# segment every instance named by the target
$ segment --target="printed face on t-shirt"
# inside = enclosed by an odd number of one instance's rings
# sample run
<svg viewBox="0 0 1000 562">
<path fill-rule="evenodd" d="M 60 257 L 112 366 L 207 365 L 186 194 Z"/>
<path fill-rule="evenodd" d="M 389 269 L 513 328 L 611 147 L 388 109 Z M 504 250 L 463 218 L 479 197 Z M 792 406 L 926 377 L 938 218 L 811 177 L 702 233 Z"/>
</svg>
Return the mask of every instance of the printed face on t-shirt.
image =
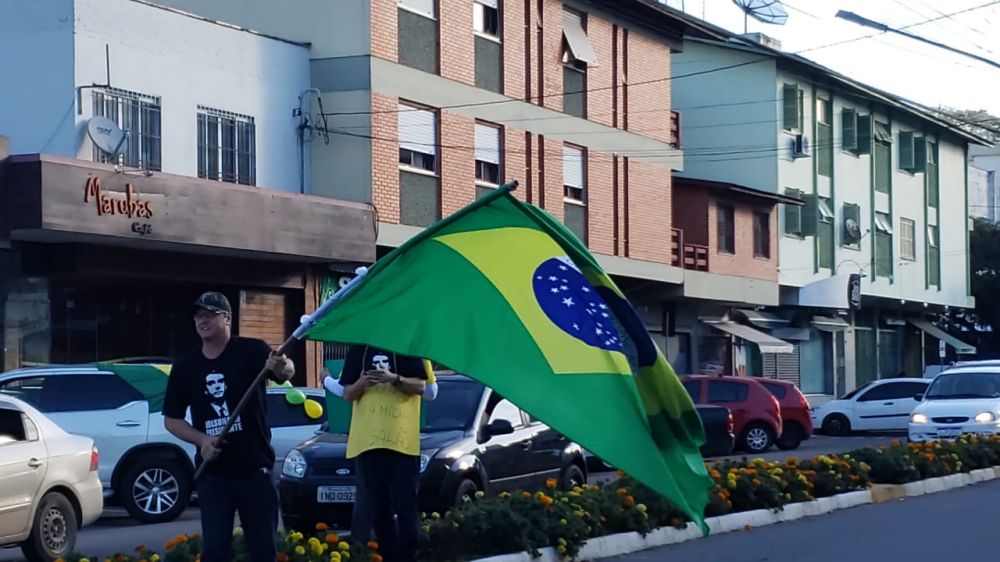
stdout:
<svg viewBox="0 0 1000 562">
<path fill-rule="evenodd" d="M 372 361 L 371 365 L 373 370 L 381 370 L 386 371 L 391 370 L 391 366 L 389 358 L 387 355 L 377 354 L 372 357 Z"/>
<path fill-rule="evenodd" d="M 226 390 L 225 376 L 221 373 L 211 373 L 206 376 L 206 392 L 215 399 L 220 399 L 224 397 Z"/>
</svg>

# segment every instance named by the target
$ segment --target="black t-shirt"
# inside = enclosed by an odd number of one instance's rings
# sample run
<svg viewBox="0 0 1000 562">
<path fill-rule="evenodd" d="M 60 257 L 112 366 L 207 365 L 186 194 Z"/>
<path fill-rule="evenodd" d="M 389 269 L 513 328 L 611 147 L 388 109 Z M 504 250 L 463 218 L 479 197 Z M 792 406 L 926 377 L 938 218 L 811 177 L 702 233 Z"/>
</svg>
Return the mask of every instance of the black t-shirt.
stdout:
<svg viewBox="0 0 1000 562">
<path fill-rule="evenodd" d="M 354 345 L 348 351 L 339 381 L 344 386 L 357 382 L 365 371 L 386 369 L 390 372 L 408 378 L 427 379 L 427 375 L 421 358 L 394 353 L 371 346 L 363 345 Z"/>
<path fill-rule="evenodd" d="M 169 376 L 163 407 L 164 416 L 182 420 L 190 407 L 193 427 L 211 436 L 219 436 L 229 418 L 229 412 L 235 408 L 264 365 L 271 351 L 266 343 L 257 339 L 233 337 L 221 355 L 213 360 L 206 358 L 200 347 L 176 359 Z M 262 381 L 226 436 L 221 454 L 205 468 L 205 472 L 232 476 L 247 475 L 265 468 L 272 469 L 276 456 L 270 444 L 271 434 L 267 420 L 266 401 L 266 381 Z M 195 463 L 201 464 L 202 458 L 198 450 Z"/>
</svg>

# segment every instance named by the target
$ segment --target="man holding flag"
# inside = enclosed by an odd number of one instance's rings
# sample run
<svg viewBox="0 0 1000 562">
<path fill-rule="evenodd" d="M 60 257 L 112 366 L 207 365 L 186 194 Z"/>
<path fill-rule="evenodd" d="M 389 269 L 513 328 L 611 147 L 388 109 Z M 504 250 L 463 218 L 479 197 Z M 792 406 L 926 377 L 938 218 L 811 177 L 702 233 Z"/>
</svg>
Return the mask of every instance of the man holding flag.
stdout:
<svg viewBox="0 0 1000 562">
<path fill-rule="evenodd" d="M 538 419 L 672 501 L 707 533 L 703 515 L 712 485 L 699 450 L 704 441 L 703 428 L 692 401 L 630 304 L 582 243 L 565 226 L 544 211 L 515 199 L 510 193 L 514 186 L 504 186 L 420 233 L 377 262 L 360 280 L 308 319 L 296 334 L 318 340 L 366 344 L 395 353 L 431 359 L 484 383 Z"/>
</svg>

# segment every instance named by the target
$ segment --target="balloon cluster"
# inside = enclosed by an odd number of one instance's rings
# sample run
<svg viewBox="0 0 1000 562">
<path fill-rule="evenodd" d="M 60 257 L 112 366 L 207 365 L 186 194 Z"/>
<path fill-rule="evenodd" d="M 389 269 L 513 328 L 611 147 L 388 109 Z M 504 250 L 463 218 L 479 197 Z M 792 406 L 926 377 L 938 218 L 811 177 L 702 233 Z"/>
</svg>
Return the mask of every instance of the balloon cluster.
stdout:
<svg viewBox="0 0 1000 562">
<path fill-rule="evenodd" d="M 290 404 L 295 405 L 303 405 L 306 413 L 309 418 L 314 420 L 320 418 L 323 414 L 323 408 L 321 404 L 315 400 L 309 398 L 298 388 L 294 388 L 290 381 L 285 381 L 281 386 L 288 388 L 285 394 L 286 401 Z"/>
</svg>

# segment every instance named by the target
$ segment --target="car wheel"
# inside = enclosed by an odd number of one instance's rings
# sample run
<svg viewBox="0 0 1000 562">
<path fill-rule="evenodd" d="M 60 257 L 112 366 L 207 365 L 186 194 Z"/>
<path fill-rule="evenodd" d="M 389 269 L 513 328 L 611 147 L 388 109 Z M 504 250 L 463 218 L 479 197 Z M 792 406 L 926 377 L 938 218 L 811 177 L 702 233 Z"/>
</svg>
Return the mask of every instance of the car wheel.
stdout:
<svg viewBox="0 0 1000 562">
<path fill-rule="evenodd" d="M 851 429 L 851 425 L 848 418 L 842 414 L 831 414 L 824 419 L 821 427 L 825 434 L 833 436 L 844 436 L 850 433 Z"/>
<path fill-rule="evenodd" d="M 777 439 L 775 443 L 778 448 L 782 450 L 792 450 L 797 449 L 803 440 L 804 432 L 798 424 L 792 423 L 783 428 L 781 436 Z"/>
<path fill-rule="evenodd" d="M 460 507 L 469 501 L 472 501 L 475 497 L 476 493 L 480 491 L 479 485 L 473 480 L 466 478 L 460 482 L 456 490 L 455 498 L 453 504 L 456 507 Z"/>
<path fill-rule="evenodd" d="M 574 487 L 586 484 L 586 478 L 582 469 L 576 464 L 571 464 L 563 470 L 560 480 L 560 486 L 563 491 L 571 491 Z"/>
<path fill-rule="evenodd" d="M 154 457 L 144 460 L 139 460 L 125 470 L 118 487 L 118 498 L 132 517 L 143 523 L 162 523 L 174 520 L 186 509 L 191 495 L 191 484 L 189 472 L 177 462 L 171 459 Z"/>
<path fill-rule="evenodd" d="M 753 424 L 746 429 L 741 440 L 743 446 L 749 453 L 762 453 L 768 450 L 772 445 L 774 440 L 772 430 L 764 424 Z"/>
<path fill-rule="evenodd" d="M 33 519 L 31 534 L 28 539 L 22 546 L 22 551 L 29 562 L 46 562 L 65 557 L 74 549 L 78 527 L 78 517 L 68 498 L 59 492 L 50 492 L 43 497 Z"/>
</svg>

